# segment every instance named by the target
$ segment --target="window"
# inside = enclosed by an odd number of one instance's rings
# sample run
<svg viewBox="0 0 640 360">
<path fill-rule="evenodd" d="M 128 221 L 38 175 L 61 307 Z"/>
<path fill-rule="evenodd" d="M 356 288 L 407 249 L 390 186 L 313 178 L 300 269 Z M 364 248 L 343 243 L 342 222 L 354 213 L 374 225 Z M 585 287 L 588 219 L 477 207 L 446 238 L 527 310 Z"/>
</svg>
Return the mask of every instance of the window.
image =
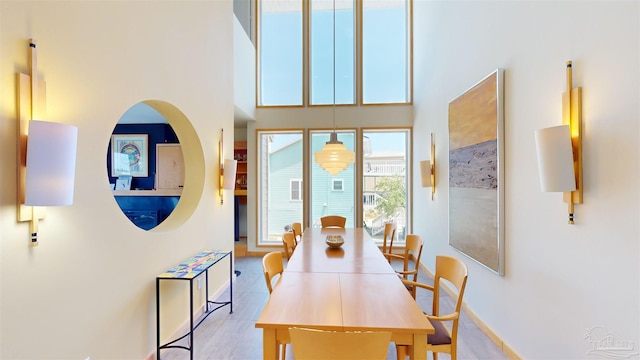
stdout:
<svg viewBox="0 0 640 360">
<path fill-rule="evenodd" d="M 321 149 L 329 139 L 330 135 L 330 131 L 310 131 L 311 158 L 310 165 L 310 226 L 315 227 L 320 227 L 320 218 L 327 215 L 339 215 L 347 218 L 346 227 L 356 227 L 355 216 L 355 201 L 356 197 L 355 180 L 355 168 L 354 164 L 349 165 L 346 169 L 339 173 L 340 178 L 338 179 L 330 174 L 313 161 L 313 154 Z M 338 133 L 338 140 L 343 142 L 347 149 L 351 150 L 355 150 L 355 130 L 350 131 L 340 130 Z M 342 190 L 340 191 L 334 191 L 336 184 L 335 179 L 340 181 Z"/>
<path fill-rule="evenodd" d="M 377 104 L 408 103 L 412 101 L 412 64 L 411 57 L 412 25 L 411 12 L 412 0 L 258 0 L 259 5 L 258 20 L 258 106 L 299 106 L 341 104 Z"/>
<path fill-rule="evenodd" d="M 396 129 L 370 130 L 363 130 L 363 180 L 363 220 L 365 229 L 376 239 L 381 239 L 384 231 L 384 223 L 393 221 L 397 223 L 396 239 L 403 242 L 409 225 L 409 199 L 408 194 L 410 174 L 409 144 L 410 134 L 409 129 Z"/>
<path fill-rule="evenodd" d="M 344 183 L 342 179 L 332 179 L 332 190 L 335 191 L 343 191 L 343 185 Z"/>
<path fill-rule="evenodd" d="M 334 22 L 333 0 L 313 0 L 311 4 L 311 22 L 310 71 L 311 97 L 310 104 L 315 105 L 321 105 L 334 104 L 334 96 L 336 104 L 355 104 L 355 38 L 354 3 L 350 1 L 339 0 L 335 2 L 336 9 Z M 335 27 L 335 47 L 334 44 L 334 25 Z M 334 70 L 335 72 L 335 85 L 334 82 Z"/>
<path fill-rule="evenodd" d="M 287 226 L 295 222 L 302 222 L 304 203 L 303 180 L 303 131 L 258 131 L 257 137 L 258 145 L 257 173 L 258 189 L 258 231 L 258 245 L 282 245 L 281 237 Z M 285 201 L 287 199 L 299 201 Z"/>
<path fill-rule="evenodd" d="M 303 41 L 302 0 L 259 0 L 259 7 L 258 34 L 259 46 L 258 59 L 259 75 L 258 92 L 260 97 L 258 103 L 265 106 L 290 105 L 302 105 L 303 51 Z"/>
<path fill-rule="evenodd" d="M 409 2 L 405 0 L 386 1 L 372 0 L 362 0 L 363 10 L 363 62 L 362 66 L 363 76 L 363 104 L 400 103 L 410 102 L 410 88 L 409 84 L 410 72 L 410 27 L 408 6 Z"/>
<path fill-rule="evenodd" d="M 302 180 L 300 179 L 293 179 L 291 180 L 290 181 L 290 200 L 293 201 L 302 201 Z"/>
</svg>

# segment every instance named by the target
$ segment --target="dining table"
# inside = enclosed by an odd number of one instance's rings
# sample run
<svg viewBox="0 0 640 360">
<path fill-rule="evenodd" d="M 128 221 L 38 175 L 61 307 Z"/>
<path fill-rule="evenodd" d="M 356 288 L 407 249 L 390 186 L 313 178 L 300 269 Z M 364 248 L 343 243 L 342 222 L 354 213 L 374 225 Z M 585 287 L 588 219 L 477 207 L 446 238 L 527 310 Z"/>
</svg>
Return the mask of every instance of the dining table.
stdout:
<svg viewBox="0 0 640 360">
<path fill-rule="evenodd" d="M 428 334 L 434 333 L 434 329 L 366 230 L 362 228 L 306 228 L 296 248 L 255 325 L 263 330 L 263 360 L 277 360 L 279 352 L 279 344 L 290 342 L 288 330 L 294 327 L 333 331 L 388 331 L 392 333 L 391 341 L 399 345 L 408 345 L 411 359 L 426 360 L 426 338 Z M 325 241 L 328 236 L 342 236 L 344 243 L 340 248 L 330 248 Z"/>
</svg>

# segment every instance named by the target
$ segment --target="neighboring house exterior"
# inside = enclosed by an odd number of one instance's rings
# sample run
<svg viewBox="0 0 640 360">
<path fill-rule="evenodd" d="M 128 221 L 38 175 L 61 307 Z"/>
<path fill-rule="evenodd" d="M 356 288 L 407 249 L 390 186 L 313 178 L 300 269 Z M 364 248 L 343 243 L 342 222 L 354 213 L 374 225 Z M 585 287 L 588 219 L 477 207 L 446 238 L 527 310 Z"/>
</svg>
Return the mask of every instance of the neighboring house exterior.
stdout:
<svg viewBox="0 0 640 360">
<path fill-rule="evenodd" d="M 287 230 L 289 225 L 294 222 L 301 222 L 303 211 L 302 191 L 303 187 L 302 180 L 302 156 L 303 152 L 301 139 L 270 151 L 267 163 L 263 165 L 261 171 L 267 171 L 269 175 L 261 178 L 271 182 L 258 185 L 262 188 L 267 190 L 262 193 L 268 194 L 268 203 L 270 207 L 267 214 L 262 219 L 269 219 L 262 225 L 268 227 L 269 240 L 273 240 L 281 238 L 282 233 Z"/>
<path fill-rule="evenodd" d="M 300 139 L 270 151 L 268 160 L 261 170 L 269 173 L 262 179 L 269 179 L 270 183 L 258 185 L 268 193 L 270 208 L 264 218 L 268 219 L 263 226 L 268 228 L 269 240 L 279 239 L 282 233 L 288 230 L 291 223 L 302 221 L 303 207 L 302 156 L 302 140 Z M 354 227 L 353 218 L 355 199 L 354 168 L 350 167 L 333 177 L 314 163 L 312 167 L 312 176 L 313 190 L 311 198 L 311 227 L 320 227 L 320 217 L 327 215 L 338 215 L 347 217 L 347 227 Z M 395 219 L 389 219 L 383 215 L 366 216 L 373 213 L 381 195 L 376 186 L 382 178 L 398 175 L 404 178 L 406 173 L 404 153 L 399 152 L 387 153 L 372 153 L 364 156 L 364 174 L 363 205 L 365 222 L 364 227 L 375 237 L 381 237 L 385 221 L 394 220 L 399 224 L 399 235 L 404 233 L 405 215 L 403 210 Z M 349 149 L 353 147 L 354 135 L 344 133 L 340 138 Z M 313 154 L 324 146 L 324 142 L 317 141 L 312 146 L 311 153 Z"/>
</svg>

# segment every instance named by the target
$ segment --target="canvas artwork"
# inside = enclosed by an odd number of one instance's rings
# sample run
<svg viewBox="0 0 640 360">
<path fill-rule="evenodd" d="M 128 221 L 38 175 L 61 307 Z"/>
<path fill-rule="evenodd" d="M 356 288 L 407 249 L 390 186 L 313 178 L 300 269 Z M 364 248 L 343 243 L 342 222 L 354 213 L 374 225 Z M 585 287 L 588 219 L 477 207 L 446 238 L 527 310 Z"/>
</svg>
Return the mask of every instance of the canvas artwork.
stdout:
<svg viewBox="0 0 640 360">
<path fill-rule="evenodd" d="M 449 242 L 451 246 L 500 275 L 504 275 L 503 205 L 503 69 L 498 69 L 449 103 Z"/>
</svg>

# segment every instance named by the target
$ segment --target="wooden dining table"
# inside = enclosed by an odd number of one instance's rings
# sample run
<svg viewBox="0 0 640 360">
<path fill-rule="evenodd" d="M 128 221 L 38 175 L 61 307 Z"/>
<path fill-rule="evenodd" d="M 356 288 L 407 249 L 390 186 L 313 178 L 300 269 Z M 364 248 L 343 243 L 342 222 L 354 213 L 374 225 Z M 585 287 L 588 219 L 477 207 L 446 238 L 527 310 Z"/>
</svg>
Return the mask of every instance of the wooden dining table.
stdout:
<svg viewBox="0 0 640 360">
<path fill-rule="evenodd" d="M 426 334 L 434 333 L 434 329 L 367 232 L 363 228 L 340 229 L 307 228 L 304 233 L 255 326 L 263 329 L 263 359 L 277 360 L 279 348 L 278 343 L 290 343 L 288 329 L 294 327 L 338 331 L 390 331 L 394 342 L 399 345 L 409 345 L 411 359 L 426 360 Z M 341 235 L 344 239 L 344 245 L 337 249 L 329 248 L 324 241 L 328 235 Z"/>
</svg>

